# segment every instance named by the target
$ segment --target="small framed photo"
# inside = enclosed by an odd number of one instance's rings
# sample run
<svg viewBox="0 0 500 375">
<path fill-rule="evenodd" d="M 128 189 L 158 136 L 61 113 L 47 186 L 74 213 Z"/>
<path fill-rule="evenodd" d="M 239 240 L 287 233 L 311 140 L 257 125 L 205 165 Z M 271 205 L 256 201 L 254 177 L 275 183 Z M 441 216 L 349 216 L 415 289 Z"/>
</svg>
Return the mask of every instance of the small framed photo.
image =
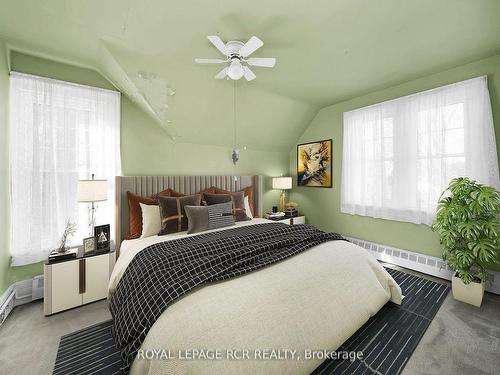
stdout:
<svg viewBox="0 0 500 375">
<path fill-rule="evenodd" d="M 97 249 L 97 240 L 95 236 L 91 236 L 93 237 L 90 237 L 83 239 L 83 246 L 84 254 L 87 254 L 93 252 Z"/>
<path fill-rule="evenodd" d="M 95 226 L 94 229 L 94 235 L 96 238 L 96 250 L 100 251 L 103 250 L 108 250 L 110 247 L 110 226 L 111 225 L 107 224 L 105 225 Z"/>
</svg>

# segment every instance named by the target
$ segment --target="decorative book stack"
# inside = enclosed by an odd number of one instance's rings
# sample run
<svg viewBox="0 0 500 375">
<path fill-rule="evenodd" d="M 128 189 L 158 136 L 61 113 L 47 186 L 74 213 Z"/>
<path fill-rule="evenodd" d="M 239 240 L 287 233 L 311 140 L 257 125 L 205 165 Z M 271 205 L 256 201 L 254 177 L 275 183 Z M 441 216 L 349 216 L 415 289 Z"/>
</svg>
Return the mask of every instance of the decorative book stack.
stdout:
<svg viewBox="0 0 500 375">
<path fill-rule="evenodd" d="M 49 262 L 55 262 L 68 259 L 72 259 L 77 257 L 78 249 L 78 247 L 74 247 L 76 248 L 71 248 L 66 251 L 67 252 L 61 253 L 57 250 L 52 251 L 49 255 L 49 259 L 48 257 Z"/>
<path fill-rule="evenodd" d="M 276 212 L 278 213 L 267 213 L 265 214 L 265 218 L 269 220 L 281 220 L 285 218 L 285 213 L 281 212 Z"/>
</svg>

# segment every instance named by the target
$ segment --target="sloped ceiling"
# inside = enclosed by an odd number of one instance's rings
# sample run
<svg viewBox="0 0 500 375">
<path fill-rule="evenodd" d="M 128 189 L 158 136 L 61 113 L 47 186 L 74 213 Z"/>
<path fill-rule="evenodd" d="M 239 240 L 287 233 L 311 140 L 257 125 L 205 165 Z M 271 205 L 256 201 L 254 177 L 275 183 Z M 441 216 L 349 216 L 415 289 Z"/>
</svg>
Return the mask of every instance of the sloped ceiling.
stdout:
<svg viewBox="0 0 500 375">
<path fill-rule="evenodd" d="M 233 144 L 233 81 L 219 81 L 212 78 L 221 66 L 197 66 L 192 62 L 195 57 L 221 57 L 206 39 L 206 35 L 217 34 L 224 40 L 246 40 L 254 34 L 266 43 L 254 56 L 277 57 L 277 65 L 274 69 L 254 68 L 258 80 L 251 82 L 241 80 L 236 83 L 237 102 L 237 144 L 255 149 L 287 151 L 323 106 L 500 52 L 500 0 L 426 0 L 412 1 L 390 0 L 240 1 L 228 0 L 206 1 L 126 0 L 2 0 L 0 12 L 0 38 L 5 40 L 10 48 L 96 69 L 153 117 L 177 141 L 228 146 Z"/>
</svg>

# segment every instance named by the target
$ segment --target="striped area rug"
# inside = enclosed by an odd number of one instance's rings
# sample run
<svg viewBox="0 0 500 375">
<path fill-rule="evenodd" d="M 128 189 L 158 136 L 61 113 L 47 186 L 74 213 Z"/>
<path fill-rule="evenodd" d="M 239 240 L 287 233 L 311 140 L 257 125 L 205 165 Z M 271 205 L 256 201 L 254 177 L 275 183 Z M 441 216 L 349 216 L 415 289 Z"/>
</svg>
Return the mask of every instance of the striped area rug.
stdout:
<svg viewBox="0 0 500 375">
<path fill-rule="evenodd" d="M 108 375 L 120 373 L 120 355 L 115 346 L 111 330 L 112 328 L 112 319 L 62 337 L 60 342 L 53 374 L 56 375 L 91 375 L 104 374 Z"/>
<path fill-rule="evenodd" d="M 316 375 L 339 374 L 350 375 L 372 374 L 383 375 L 395 375 L 400 374 L 450 290 L 449 286 L 389 268 L 385 268 L 400 286 L 405 297 L 400 306 L 389 302 L 374 316 L 367 321 L 358 331 L 345 342 L 341 346 L 337 351 L 363 351 L 363 360 L 328 360 L 322 363 L 312 374 Z"/>
<path fill-rule="evenodd" d="M 328 374 L 359 375 L 364 374 L 395 375 L 400 373 L 450 290 L 448 286 L 399 271 L 386 268 L 400 286 L 405 297 L 401 306 L 388 303 L 339 348 L 338 351 L 363 351 L 363 360 L 326 360 L 312 374 Z M 61 337 L 53 375 L 88 374 L 119 374 L 120 361 L 119 352 L 115 347 L 111 331 L 112 321 L 110 320 Z"/>
</svg>

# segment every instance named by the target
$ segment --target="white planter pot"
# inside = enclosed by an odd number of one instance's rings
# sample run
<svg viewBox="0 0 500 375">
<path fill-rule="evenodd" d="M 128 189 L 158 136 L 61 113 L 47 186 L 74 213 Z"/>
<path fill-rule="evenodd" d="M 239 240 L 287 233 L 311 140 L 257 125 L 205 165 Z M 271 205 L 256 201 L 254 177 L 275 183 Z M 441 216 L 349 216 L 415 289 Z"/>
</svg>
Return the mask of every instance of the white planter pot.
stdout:
<svg viewBox="0 0 500 375">
<path fill-rule="evenodd" d="M 476 282 L 472 282 L 468 284 L 464 284 L 462 280 L 454 275 L 452 278 L 452 289 L 453 297 L 457 300 L 479 307 L 481 306 L 485 288 L 485 283 L 484 281 L 480 283 Z"/>
</svg>

